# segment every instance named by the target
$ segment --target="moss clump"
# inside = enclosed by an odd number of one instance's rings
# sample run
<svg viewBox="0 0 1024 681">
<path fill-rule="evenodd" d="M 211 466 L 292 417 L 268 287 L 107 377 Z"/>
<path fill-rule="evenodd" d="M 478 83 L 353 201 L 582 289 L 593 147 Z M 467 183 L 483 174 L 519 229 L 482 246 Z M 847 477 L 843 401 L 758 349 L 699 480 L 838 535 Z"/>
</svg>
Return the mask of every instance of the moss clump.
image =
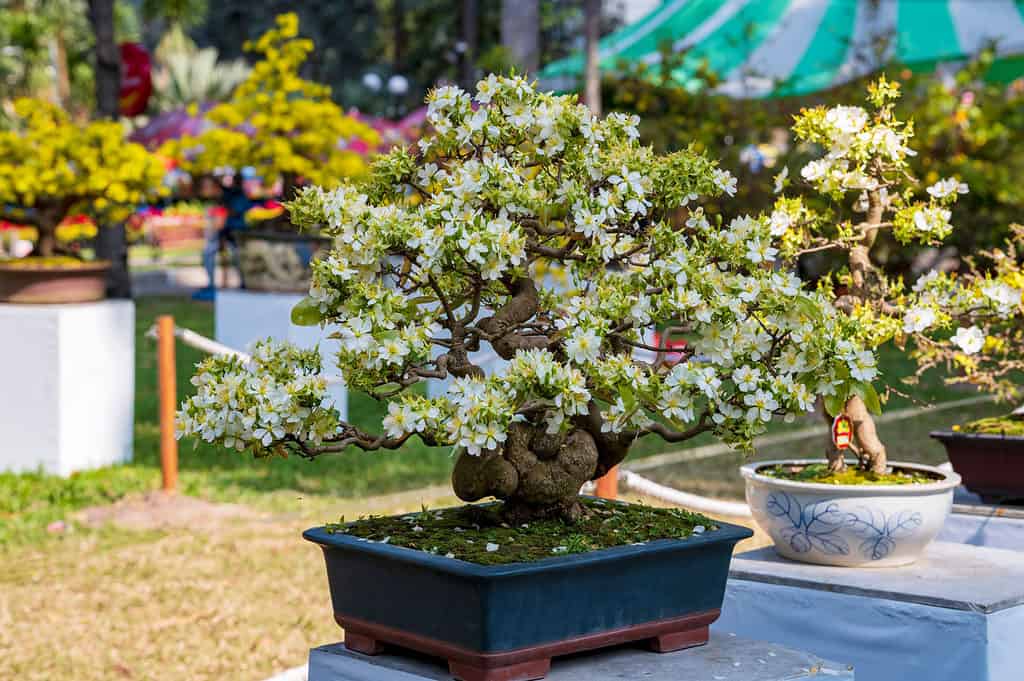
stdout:
<svg viewBox="0 0 1024 681">
<path fill-rule="evenodd" d="M 931 483 L 941 478 L 920 471 L 895 469 L 891 473 L 879 474 L 851 466 L 841 473 L 831 473 L 826 463 L 801 466 L 793 465 L 776 465 L 758 469 L 757 473 L 775 478 L 801 482 L 840 485 L 898 485 Z"/>
<path fill-rule="evenodd" d="M 10 259 L 0 258 L 0 266 L 7 268 L 31 270 L 69 269 L 91 268 L 99 264 L 95 261 L 85 261 L 71 256 L 49 256 L 47 257 L 33 257 Z"/>
<path fill-rule="evenodd" d="M 1001 417 L 994 417 L 986 418 L 971 422 L 955 430 L 967 433 L 992 434 L 1019 437 L 1024 437 L 1024 418 L 1012 415 L 1008 415 Z"/>
<path fill-rule="evenodd" d="M 399 516 L 361 518 L 350 523 L 327 524 L 327 531 L 427 552 L 483 565 L 494 565 L 534 561 L 563 554 L 580 553 L 629 544 L 667 538 L 684 539 L 694 534 L 715 529 L 713 521 L 702 515 L 679 509 L 657 508 L 584 497 L 585 516 L 573 525 L 557 519 L 536 521 L 512 526 L 502 520 L 500 504 L 473 505 L 420 512 Z"/>
</svg>

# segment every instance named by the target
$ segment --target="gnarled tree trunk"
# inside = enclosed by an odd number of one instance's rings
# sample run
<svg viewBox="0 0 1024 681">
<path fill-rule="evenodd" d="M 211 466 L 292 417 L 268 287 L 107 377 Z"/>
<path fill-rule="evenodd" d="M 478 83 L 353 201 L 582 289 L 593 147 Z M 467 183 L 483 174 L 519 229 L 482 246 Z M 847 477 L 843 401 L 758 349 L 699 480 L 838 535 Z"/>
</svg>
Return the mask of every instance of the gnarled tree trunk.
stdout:
<svg viewBox="0 0 1024 681">
<path fill-rule="evenodd" d="M 571 521 L 577 520 L 583 512 L 577 496 L 583 484 L 601 477 L 627 456 L 634 435 L 602 432 L 599 406 L 591 401 L 588 414 L 576 417 L 571 430 L 564 434 L 547 435 L 545 424 L 513 423 L 509 429 L 507 439 L 501 448 L 484 452 L 476 456 L 463 452 L 458 457 L 452 473 L 453 490 L 460 499 L 471 502 L 492 496 L 505 501 L 505 516 L 514 522 L 556 517 Z"/>
</svg>

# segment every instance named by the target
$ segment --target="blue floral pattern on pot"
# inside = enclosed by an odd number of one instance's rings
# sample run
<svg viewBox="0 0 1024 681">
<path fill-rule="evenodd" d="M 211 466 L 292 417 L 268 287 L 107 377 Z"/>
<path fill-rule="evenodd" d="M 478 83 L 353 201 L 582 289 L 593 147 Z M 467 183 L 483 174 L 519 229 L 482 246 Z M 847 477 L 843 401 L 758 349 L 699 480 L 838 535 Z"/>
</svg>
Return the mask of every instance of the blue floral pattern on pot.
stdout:
<svg viewBox="0 0 1024 681">
<path fill-rule="evenodd" d="M 839 505 L 836 501 L 825 499 L 803 504 L 795 497 L 785 492 L 775 491 L 768 495 L 766 503 L 767 512 L 773 516 L 788 521 L 789 526 L 781 528 L 782 538 L 795 553 L 805 553 L 816 550 L 828 555 L 848 555 L 851 549 L 841 530 L 863 539 L 857 548 L 864 557 L 872 561 L 884 559 L 895 549 L 897 540 L 910 535 L 923 523 L 920 512 L 905 510 L 890 514 L 864 507 L 857 508 L 856 512 L 840 510 Z"/>
</svg>

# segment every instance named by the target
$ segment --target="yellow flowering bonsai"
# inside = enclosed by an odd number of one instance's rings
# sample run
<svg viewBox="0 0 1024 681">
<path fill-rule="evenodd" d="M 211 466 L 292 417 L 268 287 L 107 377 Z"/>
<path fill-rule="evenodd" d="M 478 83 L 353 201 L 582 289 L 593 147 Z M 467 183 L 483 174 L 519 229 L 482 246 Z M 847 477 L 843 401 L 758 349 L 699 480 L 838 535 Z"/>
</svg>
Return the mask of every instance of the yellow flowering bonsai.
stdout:
<svg viewBox="0 0 1024 681">
<path fill-rule="evenodd" d="M 36 254 L 46 257 L 54 255 L 59 224 L 74 210 L 110 220 L 123 219 L 146 196 L 159 191 L 164 173 L 162 165 L 157 158 L 140 145 L 126 141 L 120 124 L 108 121 L 97 121 L 82 125 L 72 122 L 64 111 L 46 101 L 20 98 L 15 104 L 11 128 L 0 131 L 0 204 L 18 209 L 19 219 L 34 226 L 38 232 Z"/>
<path fill-rule="evenodd" d="M 361 176 L 367 169 L 361 150 L 379 145 L 378 135 L 371 127 L 344 112 L 330 97 L 330 88 L 301 78 L 299 70 L 314 47 L 311 40 L 298 37 L 298 17 L 293 13 L 278 15 L 275 27 L 244 48 L 261 56 L 248 77 L 235 91 L 230 100 L 211 109 L 205 116 L 213 126 L 197 136 L 188 136 L 169 142 L 163 151 L 180 160 L 183 169 L 195 175 L 212 174 L 217 168 L 253 166 L 268 184 L 281 180 L 284 198 L 290 198 L 299 181 L 325 186 L 337 186 L 343 179 Z"/>
</svg>

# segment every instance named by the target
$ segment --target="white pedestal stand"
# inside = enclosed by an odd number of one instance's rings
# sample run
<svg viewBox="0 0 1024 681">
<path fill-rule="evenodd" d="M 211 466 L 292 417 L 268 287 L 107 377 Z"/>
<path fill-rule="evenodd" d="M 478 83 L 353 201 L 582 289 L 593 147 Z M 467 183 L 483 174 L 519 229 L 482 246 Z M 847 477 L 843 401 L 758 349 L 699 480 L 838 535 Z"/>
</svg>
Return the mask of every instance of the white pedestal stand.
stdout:
<svg viewBox="0 0 1024 681">
<path fill-rule="evenodd" d="M 0 304 L 0 376 L 0 471 L 24 472 L 39 470 L 65 476 L 77 471 L 131 461 L 133 444 L 135 307 L 133 301 L 111 300 L 90 303 L 59 305 L 22 305 Z"/>
</svg>

